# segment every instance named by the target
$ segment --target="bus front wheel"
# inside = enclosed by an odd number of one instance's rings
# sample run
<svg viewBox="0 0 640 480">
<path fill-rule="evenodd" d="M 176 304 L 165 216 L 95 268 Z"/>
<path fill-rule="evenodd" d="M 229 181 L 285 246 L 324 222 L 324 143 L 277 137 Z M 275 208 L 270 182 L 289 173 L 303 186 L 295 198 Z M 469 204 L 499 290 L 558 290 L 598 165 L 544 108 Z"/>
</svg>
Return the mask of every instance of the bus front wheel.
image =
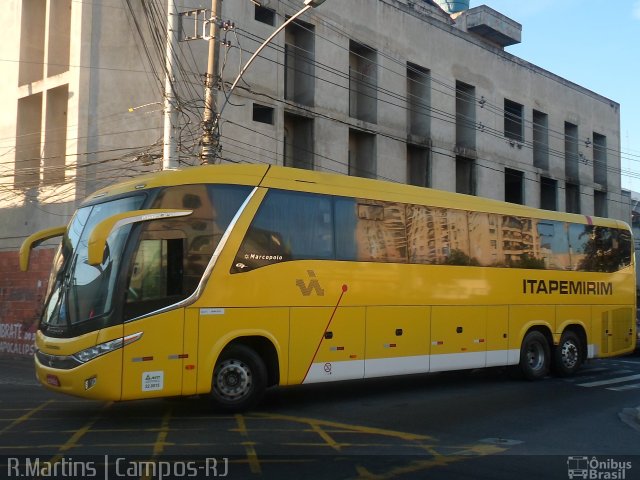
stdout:
<svg viewBox="0 0 640 480">
<path fill-rule="evenodd" d="M 581 366 L 583 357 L 583 349 L 581 340 L 575 332 L 568 330 L 562 334 L 559 345 L 554 350 L 554 370 L 556 374 L 562 377 L 573 375 Z"/>
<path fill-rule="evenodd" d="M 525 378 L 529 380 L 536 380 L 544 378 L 548 374 L 550 365 L 550 346 L 544 334 L 538 331 L 530 331 L 525 337 L 522 344 L 520 356 L 520 368 Z"/>
<path fill-rule="evenodd" d="M 211 396 L 215 405 L 224 411 L 238 412 L 247 410 L 255 406 L 263 396 L 266 389 L 267 377 L 267 371 L 263 360 L 254 350 L 247 346 L 238 344 L 227 347 L 222 353 L 217 363 L 213 374 Z"/>
</svg>

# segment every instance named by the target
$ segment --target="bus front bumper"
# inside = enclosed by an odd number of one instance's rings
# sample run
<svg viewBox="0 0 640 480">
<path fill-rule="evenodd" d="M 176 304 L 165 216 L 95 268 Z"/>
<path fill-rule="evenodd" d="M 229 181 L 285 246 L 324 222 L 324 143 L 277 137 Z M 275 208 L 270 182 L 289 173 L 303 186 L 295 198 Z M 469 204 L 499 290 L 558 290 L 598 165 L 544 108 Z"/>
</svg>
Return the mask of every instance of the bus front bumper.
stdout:
<svg viewBox="0 0 640 480">
<path fill-rule="evenodd" d="M 68 357 L 63 357 L 48 355 L 38 351 L 34 356 L 36 378 L 43 386 L 52 391 L 65 394 L 89 399 L 118 401 L 121 397 L 121 352 L 115 351 L 98 357 L 86 363 L 81 363 L 69 368 L 72 364 Z"/>
</svg>

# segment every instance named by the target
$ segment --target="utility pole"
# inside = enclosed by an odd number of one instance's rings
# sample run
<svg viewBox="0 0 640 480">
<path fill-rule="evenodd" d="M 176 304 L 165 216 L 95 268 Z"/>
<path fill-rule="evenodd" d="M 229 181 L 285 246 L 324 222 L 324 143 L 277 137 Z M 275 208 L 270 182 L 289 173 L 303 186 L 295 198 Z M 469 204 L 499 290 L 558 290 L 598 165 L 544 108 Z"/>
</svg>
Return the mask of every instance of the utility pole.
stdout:
<svg viewBox="0 0 640 480">
<path fill-rule="evenodd" d="M 163 171 L 169 169 L 174 169 L 178 167 L 177 142 L 175 134 L 178 118 L 178 113 L 175 107 L 175 101 L 176 99 L 174 90 L 175 78 L 176 53 L 178 42 L 178 37 L 179 21 L 178 12 L 175 0 L 168 0 L 167 5 L 168 16 L 167 21 L 167 34 L 165 68 L 165 87 L 164 110 Z"/>
<path fill-rule="evenodd" d="M 219 48 L 220 44 L 219 39 L 219 16 L 221 12 L 221 6 L 222 0 L 212 0 L 211 17 L 209 20 L 209 45 L 207 70 L 205 80 L 205 99 L 203 117 L 203 128 L 202 147 L 200 156 L 202 164 L 211 164 L 215 163 L 219 147 L 219 140 L 217 130 L 217 114 L 215 110 L 215 90 L 218 86 L 219 54 Z"/>
<path fill-rule="evenodd" d="M 218 80 L 219 49 L 220 43 L 219 39 L 221 24 L 219 18 L 222 0 L 212 0 L 212 10 L 209 22 L 209 49 L 208 64 L 205 82 L 205 106 L 203 116 L 203 128 L 202 147 L 200 156 L 202 164 L 212 164 L 216 162 L 220 146 L 218 134 L 218 122 L 221 115 L 227 105 L 232 94 L 245 72 L 260 53 L 278 34 L 305 12 L 322 4 L 326 0 L 304 0 L 304 7 L 288 19 L 269 36 L 258 48 L 242 68 L 226 94 L 225 101 L 217 112 L 214 107 L 215 93 L 214 88 L 217 88 Z M 228 28 L 226 22 L 224 28 Z"/>
</svg>

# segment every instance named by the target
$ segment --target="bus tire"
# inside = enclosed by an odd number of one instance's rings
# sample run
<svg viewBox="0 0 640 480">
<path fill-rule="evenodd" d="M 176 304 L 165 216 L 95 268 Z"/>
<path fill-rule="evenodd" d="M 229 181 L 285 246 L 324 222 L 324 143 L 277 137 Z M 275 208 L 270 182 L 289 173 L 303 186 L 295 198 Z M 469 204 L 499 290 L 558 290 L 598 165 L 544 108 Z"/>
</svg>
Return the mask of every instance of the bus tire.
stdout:
<svg viewBox="0 0 640 480">
<path fill-rule="evenodd" d="M 238 412 L 245 411 L 255 406 L 262 398 L 266 389 L 267 381 L 267 371 L 263 360 L 255 351 L 247 346 L 238 344 L 227 347 L 220 356 L 214 370 L 212 381 L 211 398 L 216 407 L 222 410 L 230 412 Z"/>
<path fill-rule="evenodd" d="M 565 330 L 562 335 L 558 346 L 554 348 L 554 359 L 553 363 L 554 371 L 558 376 L 565 377 L 573 375 L 581 366 L 584 355 L 582 342 L 577 334 L 573 331 L 569 330 Z"/>
<path fill-rule="evenodd" d="M 550 363 L 550 346 L 544 334 L 539 331 L 534 330 L 526 334 L 521 347 L 520 360 L 520 369 L 524 377 L 528 380 L 538 380 L 543 378 L 549 373 Z"/>
</svg>

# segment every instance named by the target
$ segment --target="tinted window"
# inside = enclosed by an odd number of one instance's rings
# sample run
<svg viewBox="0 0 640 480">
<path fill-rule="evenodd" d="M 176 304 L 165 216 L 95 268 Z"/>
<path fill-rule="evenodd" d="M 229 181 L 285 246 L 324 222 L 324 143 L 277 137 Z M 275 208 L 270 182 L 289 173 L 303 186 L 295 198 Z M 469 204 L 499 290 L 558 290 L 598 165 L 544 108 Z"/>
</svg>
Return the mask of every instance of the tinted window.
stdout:
<svg viewBox="0 0 640 480">
<path fill-rule="evenodd" d="M 232 268 L 232 272 L 248 271 L 257 268 L 285 261 L 305 259 L 334 259 L 333 218 L 332 198 L 328 196 L 276 190 L 270 190 L 258 211 L 241 245 Z"/>
<path fill-rule="evenodd" d="M 537 220 L 537 228 L 540 256 L 544 261 L 546 269 L 563 270 L 569 270 L 571 267 L 569 252 L 569 238 L 566 223 L 548 220 Z"/>
<path fill-rule="evenodd" d="M 250 187 L 222 185 L 185 185 L 163 189 L 154 202 L 152 208 L 163 209 L 167 208 L 193 210 L 192 214 L 188 216 L 150 221 L 142 224 L 138 243 L 130 270 L 128 288 L 126 296 L 126 318 L 132 318 L 172 304 L 186 298 L 194 292 L 200 281 L 212 255 L 231 221 L 250 191 Z"/>
<path fill-rule="evenodd" d="M 504 255 L 500 246 L 500 231 L 499 227 L 500 218 L 498 215 L 481 212 L 469 212 L 468 218 L 469 224 L 470 251 L 471 265 L 492 266 L 500 265 L 504 263 Z"/>
<path fill-rule="evenodd" d="M 580 270 L 585 268 L 589 262 L 583 262 L 587 257 L 589 250 L 589 244 L 592 235 L 593 227 L 589 225 L 575 224 L 569 224 L 569 240 L 571 264 L 571 268 L 574 270 Z"/>
<path fill-rule="evenodd" d="M 406 209 L 404 204 L 363 199 L 335 198 L 336 220 L 337 254 L 338 259 L 344 260 L 407 263 L 407 244 L 405 215 Z"/>
<path fill-rule="evenodd" d="M 618 261 L 619 267 L 625 267 L 631 265 L 632 255 L 632 237 L 630 232 L 626 230 L 619 229 L 615 230 L 617 243 Z"/>
<path fill-rule="evenodd" d="M 272 190 L 267 195 L 245 237 L 231 272 L 246 271 L 279 262 L 301 259 L 331 259 L 351 261 L 480 266 L 534 269 L 601 271 L 612 272 L 631 263 L 631 238 L 627 231 L 532 218 L 357 198 L 328 196 Z"/>
<path fill-rule="evenodd" d="M 469 254 L 469 234 L 467 218 L 467 212 L 459 210 L 413 205 L 407 205 L 407 232 L 410 263 L 469 265 L 471 261 Z"/>
<path fill-rule="evenodd" d="M 536 221 L 531 218 L 507 215 L 502 217 L 501 227 L 502 241 L 502 245 L 504 256 L 504 266 L 513 268 L 544 269 L 545 265 L 544 259 L 540 258 L 540 252 L 537 232 L 534 228 Z"/>
<path fill-rule="evenodd" d="M 572 265 L 575 270 L 598 272 L 614 272 L 631 263 L 631 240 L 629 232 L 605 227 L 585 225 L 570 225 L 570 237 L 580 250 L 572 258 Z"/>
</svg>

